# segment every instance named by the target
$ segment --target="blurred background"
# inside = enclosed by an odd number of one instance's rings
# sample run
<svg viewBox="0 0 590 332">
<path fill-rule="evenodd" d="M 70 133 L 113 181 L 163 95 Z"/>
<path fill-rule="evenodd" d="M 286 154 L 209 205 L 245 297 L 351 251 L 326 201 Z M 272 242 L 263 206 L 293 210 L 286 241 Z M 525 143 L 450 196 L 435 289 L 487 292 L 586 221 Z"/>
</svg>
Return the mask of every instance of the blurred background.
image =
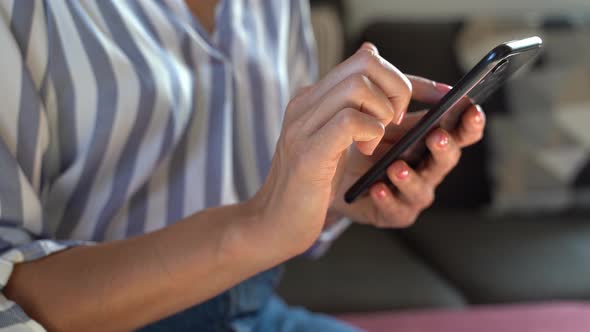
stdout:
<svg viewBox="0 0 590 332">
<path fill-rule="evenodd" d="M 567 300 L 590 301 L 590 0 L 454 0 L 442 1 L 408 0 L 325 0 L 311 2 L 321 73 L 325 72 L 357 49 L 363 41 L 372 41 L 380 50 L 381 55 L 403 71 L 453 84 L 494 45 L 513 39 L 539 34 L 545 41 L 544 54 L 524 73 L 520 74 L 484 105 L 488 120 L 485 138 L 481 143 L 464 151 L 461 163 L 438 190 L 436 203 L 410 229 L 384 231 L 356 225 L 347 230 L 322 260 L 296 259 L 288 264 L 280 292 L 289 303 L 328 313 L 365 312 L 434 308 L 464 308 L 480 304 L 536 303 Z"/>
</svg>

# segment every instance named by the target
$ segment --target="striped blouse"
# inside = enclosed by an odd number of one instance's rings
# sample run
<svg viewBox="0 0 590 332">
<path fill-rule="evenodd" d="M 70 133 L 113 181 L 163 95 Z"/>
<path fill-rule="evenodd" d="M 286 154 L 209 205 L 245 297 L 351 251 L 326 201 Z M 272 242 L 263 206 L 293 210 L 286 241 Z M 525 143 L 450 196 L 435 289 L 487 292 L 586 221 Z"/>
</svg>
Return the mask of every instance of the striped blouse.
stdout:
<svg viewBox="0 0 590 332">
<path fill-rule="evenodd" d="M 302 0 L 221 0 L 216 11 L 216 30 L 211 35 L 203 29 L 182 0 L 52 0 L 0 0 L 0 101 L 0 288 L 7 284 L 14 264 L 39 258 L 72 246 L 125 238 L 161 228 L 206 207 L 232 203 L 253 195 L 265 177 L 281 127 L 282 112 L 294 91 L 314 78 L 316 68 L 308 4 Z M 29 318 L 20 307 L 0 294 L 0 331 L 44 331 L 43 327 Z"/>
</svg>

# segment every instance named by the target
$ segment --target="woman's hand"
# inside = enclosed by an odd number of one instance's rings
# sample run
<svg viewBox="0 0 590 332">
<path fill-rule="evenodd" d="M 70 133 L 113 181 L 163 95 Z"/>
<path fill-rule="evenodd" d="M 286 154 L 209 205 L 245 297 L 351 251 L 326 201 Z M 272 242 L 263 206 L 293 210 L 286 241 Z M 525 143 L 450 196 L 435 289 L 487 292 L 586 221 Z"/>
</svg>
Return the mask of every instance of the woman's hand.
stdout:
<svg viewBox="0 0 590 332">
<path fill-rule="evenodd" d="M 461 149 L 475 143 L 481 139 L 485 123 L 485 117 L 479 106 L 474 106 L 463 114 L 460 126 L 451 132 L 438 128 L 429 134 L 426 139 L 426 144 L 430 152 L 429 156 L 414 170 L 403 161 L 396 161 L 387 169 L 387 176 L 398 190 L 394 193 L 385 183 L 378 183 L 372 186 L 368 195 L 360 197 L 352 204 L 346 204 L 343 199 L 344 192 L 367 170 L 408 130 L 421 118 L 424 112 L 408 114 L 401 127 L 395 127 L 387 128 L 385 136 L 377 150 L 372 156 L 363 156 L 352 147 L 341 165 L 340 185 L 331 208 L 338 214 L 346 216 L 357 222 L 368 224 L 383 228 L 395 228 L 411 226 L 421 211 L 433 204 L 435 189 L 449 172 L 455 167 L 461 157 Z"/>
<path fill-rule="evenodd" d="M 289 255 L 295 255 L 307 249 L 317 237 L 323 226 L 327 211 L 333 199 L 337 183 L 334 179 L 340 160 L 354 142 L 358 153 L 370 156 L 380 143 L 386 128 L 391 123 L 401 123 L 412 95 L 412 85 L 406 76 L 378 55 L 374 48 L 365 45 L 358 52 L 334 69 L 321 81 L 301 91 L 288 105 L 281 134 L 268 176 L 260 191 L 248 203 L 259 213 L 260 233 L 261 239 L 272 241 L 269 245 L 284 250 Z"/>
<path fill-rule="evenodd" d="M 343 199 L 345 191 L 380 158 L 394 144 L 399 140 L 404 133 L 415 125 L 425 112 L 408 114 L 400 126 L 391 125 L 387 127 L 384 137 L 373 155 L 367 157 L 353 147 L 348 150 L 339 167 L 338 190 L 331 209 L 338 214 L 342 214 L 358 222 L 385 228 L 406 227 L 413 223 L 421 211 L 433 204 L 435 190 L 445 177 L 457 164 L 461 155 L 461 149 L 477 142 L 481 139 L 485 125 L 485 115 L 478 106 L 473 106 L 464 113 L 459 124 L 455 130 L 448 132 L 440 128 L 432 131 L 426 138 L 426 144 L 431 154 L 414 170 L 403 161 L 396 161 L 387 169 L 387 176 L 397 189 L 394 193 L 385 183 L 377 183 L 370 188 L 369 195 L 361 197 L 352 204 L 346 204 Z M 450 90 L 448 86 L 418 77 L 408 76 L 413 86 L 413 99 L 426 103 L 435 104 Z"/>
</svg>

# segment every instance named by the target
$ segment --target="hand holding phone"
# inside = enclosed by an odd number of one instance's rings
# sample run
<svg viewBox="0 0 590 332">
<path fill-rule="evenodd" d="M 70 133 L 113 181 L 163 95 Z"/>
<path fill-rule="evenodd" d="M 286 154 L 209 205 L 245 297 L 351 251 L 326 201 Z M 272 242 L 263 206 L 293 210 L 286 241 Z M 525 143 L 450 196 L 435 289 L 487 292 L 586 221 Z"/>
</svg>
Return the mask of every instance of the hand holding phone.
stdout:
<svg viewBox="0 0 590 332">
<path fill-rule="evenodd" d="M 508 42 L 500 45 L 493 49 L 442 98 L 440 102 L 427 112 L 417 124 L 411 129 L 378 161 L 362 176 L 355 182 L 345 194 L 344 201 L 351 203 L 375 183 L 379 181 L 389 182 L 386 176 L 386 170 L 395 160 L 402 159 L 412 166 L 416 166 L 425 156 L 427 152 L 424 142 L 424 136 L 436 126 L 449 130 L 454 129 L 463 112 L 472 105 L 482 103 L 517 71 L 536 57 L 542 45 L 542 40 L 538 37 L 532 37 L 526 39 Z"/>
</svg>

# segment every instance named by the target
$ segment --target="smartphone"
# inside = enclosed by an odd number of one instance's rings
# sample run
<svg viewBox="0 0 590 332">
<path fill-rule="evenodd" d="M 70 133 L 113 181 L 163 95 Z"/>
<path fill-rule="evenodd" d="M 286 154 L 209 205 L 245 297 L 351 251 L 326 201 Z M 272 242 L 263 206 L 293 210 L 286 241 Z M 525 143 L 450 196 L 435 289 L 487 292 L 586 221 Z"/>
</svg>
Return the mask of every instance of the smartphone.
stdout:
<svg viewBox="0 0 590 332">
<path fill-rule="evenodd" d="M 387 168 L 395 161 L 400 159 L 406 161 L 410 166 L 414 167 L 425 158 L 428 152 L 423 138 L 436 126 L 449 131 L 454 129 L 461 118 L 462 113 L 473 105 L 482 103 L 515 73 L 538 55 L 542 46 L 542 39 L 537 36 L 508 42 L 499 45 L 493 49 L 478 63 L 441 99 L 439 103 L 429 110 L 414 127 L 409 130 L 385 155 L 351 186 L 345 194 L 344 200 L 350 204 L 369 189 L 375 183 L 381 181 L 392 185 L 386 175 Z"/>
</svg>

